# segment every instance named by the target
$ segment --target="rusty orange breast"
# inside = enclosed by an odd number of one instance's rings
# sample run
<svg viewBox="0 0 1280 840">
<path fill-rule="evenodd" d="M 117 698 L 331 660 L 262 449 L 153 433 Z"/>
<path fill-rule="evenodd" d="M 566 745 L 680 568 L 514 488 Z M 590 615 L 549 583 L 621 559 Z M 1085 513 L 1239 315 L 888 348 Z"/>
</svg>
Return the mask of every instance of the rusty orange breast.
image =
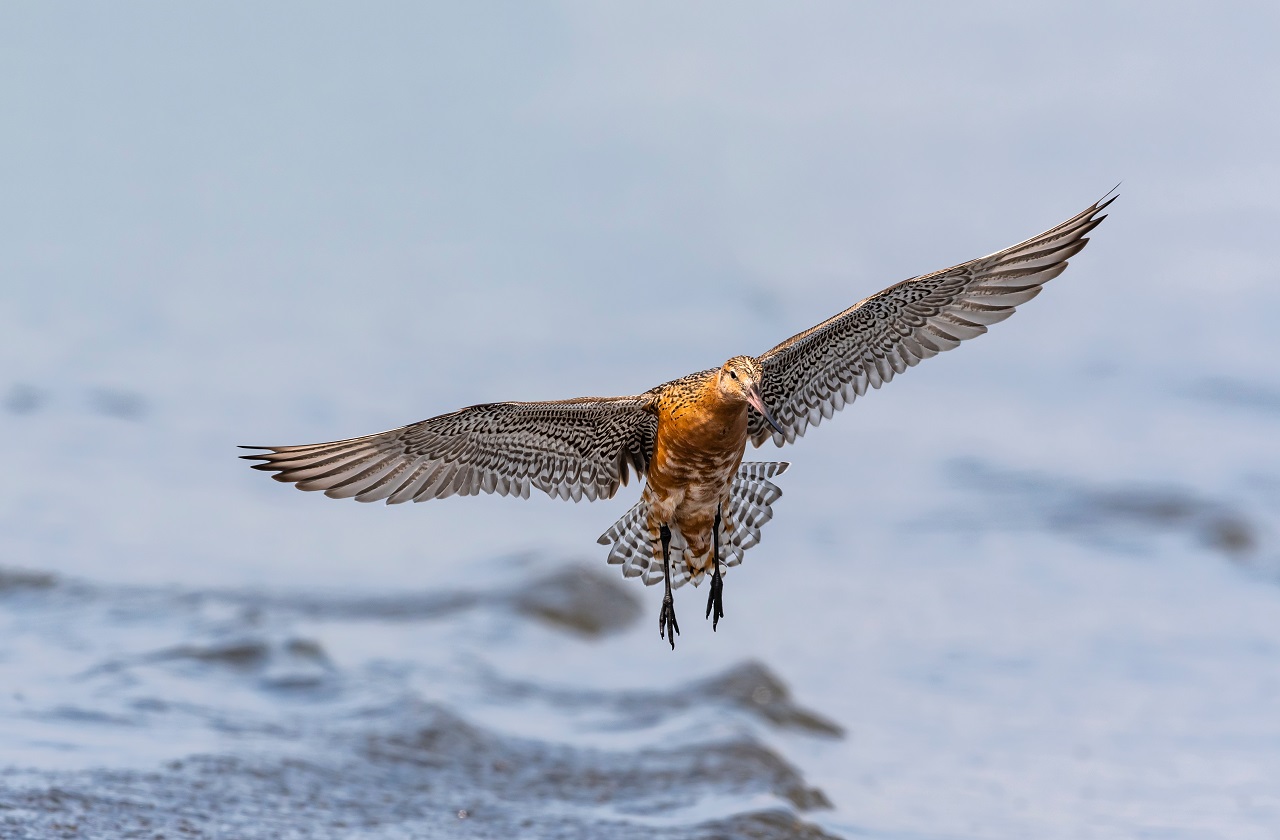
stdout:
<svg viewBox="0 0 1280 840">
<path fill-rule="evenodd" d="M 673 395 L 659 404 L 659 420 L 648 480 L 653 490 L 664 497 L 679 489 L 691 501 L 706 501 L 714 505 L 738 468 L 745 450 L 748 420 L 746 403 L 723 398 L 711 380 L 702 388 L 690 393 Z"/>
</svg>

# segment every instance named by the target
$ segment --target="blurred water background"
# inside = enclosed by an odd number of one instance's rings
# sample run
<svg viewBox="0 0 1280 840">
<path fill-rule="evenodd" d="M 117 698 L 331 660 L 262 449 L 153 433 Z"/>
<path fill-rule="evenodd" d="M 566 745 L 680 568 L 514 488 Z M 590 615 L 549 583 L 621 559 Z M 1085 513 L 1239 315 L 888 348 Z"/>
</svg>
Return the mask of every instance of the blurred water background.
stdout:
<svg viewBox="0 0 1280 840">
<path fill-rule="evenodd" d="M 0 836 L 415 837 L 1273 838 L 1280 823 L 1280 499 L 1278 283 L 1280 14 L 1274 4 L 593 3 L 311 4 L 5 4 L 0 25 Z M 386 508 L 330 500 L 275 484 L 234 458 L 236 444 L 298 443 L 362 435 L 482 401 L 629 393 L 776 343 L 892 282 L 1000 249 L 1077 213 L 1123 178 L 1120 201 L 1066 273 L 992 334 L 912 370 L 778 454 L 793 462 L 762 544 L 726 577 L 724 632 L 699 622 L 704 591 L 677 592 L 683 632 L 674 655 L 656 636 L 659 590 L 621 579 L 594 541 L 639 491 L 593 505 L 483 497 Z"/>
</svg>

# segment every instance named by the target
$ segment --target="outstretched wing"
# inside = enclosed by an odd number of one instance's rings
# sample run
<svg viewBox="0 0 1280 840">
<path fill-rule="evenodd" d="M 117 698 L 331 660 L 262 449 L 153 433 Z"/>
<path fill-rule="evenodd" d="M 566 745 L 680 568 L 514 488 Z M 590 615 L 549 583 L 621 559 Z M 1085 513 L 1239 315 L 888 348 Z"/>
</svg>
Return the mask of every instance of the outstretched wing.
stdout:
<svg viewBox="0 0 1280 840">
<path fill-rule="evenodd" d="M 763 369 L 762 396 L 786 434 L 778 434 L 754 411 L 750 414 L 749 436 L 757 447 L 772 437 L 778 447 L 795 439 L 848 403 L 921 361 L 986 332 L 986 327 L 1010 316 L 1017 306 L 1037 296 L 1043 284 L 1064 271 L 1068 260 L 1089 242 L 1085 235 L 1106 217 L 1100 213 L 1116 198 L 1112 195 L 1041 235 L 996 253 L 894 285 L 766 352 L 758 360 Z"/>
<path fill-rule="evenodd" d="M 652 451 L 658 422 L 649 398 L 643 396 L 528 403 L 510 402 L 479 405 L 378 434 L 335 442 L 296 446 L 242 447 L 262 451 L 243 458 L 261 461 L 253 468 L 274 473 L 273 478 L 307 490 L 321 490 L 331 497 L 371 502 L 386 499 L 388 504 L 491 492 L 526 497 L 534 487 L 555 498 L 610 498 L 628 478 L 630 467 L 645 475 Z"/>
</svg>

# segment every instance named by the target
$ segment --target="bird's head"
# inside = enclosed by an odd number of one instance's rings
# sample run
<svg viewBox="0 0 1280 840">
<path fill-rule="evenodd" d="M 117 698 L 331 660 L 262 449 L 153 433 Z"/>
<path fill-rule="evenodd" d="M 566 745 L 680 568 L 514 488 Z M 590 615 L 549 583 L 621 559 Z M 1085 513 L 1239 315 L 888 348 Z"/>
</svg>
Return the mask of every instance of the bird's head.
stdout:
<svg viewBox="0 0 1280 840">
<path fill-rule="evenodd" d="M 760 389 L 764 371 L 756 360 L 747 356 L 735 356 L 724 363 L 717 374 L 717 389 L 723 398 L 737 402 L 745 402 L 759 412 L 774 429 L 783 434 L 781 428 L 764 401 Z"/>
</svg>

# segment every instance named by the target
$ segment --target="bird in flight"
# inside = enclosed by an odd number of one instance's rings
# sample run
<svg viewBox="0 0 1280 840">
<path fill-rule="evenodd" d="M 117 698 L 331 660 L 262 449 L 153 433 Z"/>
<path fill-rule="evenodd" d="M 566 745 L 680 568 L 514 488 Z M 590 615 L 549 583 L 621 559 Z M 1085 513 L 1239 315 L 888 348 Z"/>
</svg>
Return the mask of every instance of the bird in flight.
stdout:
<svg viewBox="0 0 1280 840">
<path fill-rule="evenodd" d="M 612 547 L 607 560 L 650 585 L 665 582 L 658 629 L 674 650 L 677 625 L 672 590 L 711 576 L 706 613 L 715 630 L 723 613 L 723 574 L 757 543 L 781 491 L 771 480 L 789 467 L 786 462 L 743 462 L 746 443 L 786 445 L 872 388 L 878 388 L 915 364 L 982 334 L 1039 293 L 1043 284 L 1062 273 L 1115 196 L 1111 195 L 1044 233 L 996 253 L 895 284 L 756 357 L 736 355 L 719 366 L 685 376 L 634 396 L 581 398 L 544 402 L 505 402 L 476 405 L 381 433 L 328 443 L 244 448 L 258 451 L 245 457 L 278 480 L 333 497 L 391 504 L 486 492 L 528 497 L 532 489 L 569 500 L 612 498 L 633 471 L 646 482 L 639 502 L 598 539 Z"/>
</svg>

